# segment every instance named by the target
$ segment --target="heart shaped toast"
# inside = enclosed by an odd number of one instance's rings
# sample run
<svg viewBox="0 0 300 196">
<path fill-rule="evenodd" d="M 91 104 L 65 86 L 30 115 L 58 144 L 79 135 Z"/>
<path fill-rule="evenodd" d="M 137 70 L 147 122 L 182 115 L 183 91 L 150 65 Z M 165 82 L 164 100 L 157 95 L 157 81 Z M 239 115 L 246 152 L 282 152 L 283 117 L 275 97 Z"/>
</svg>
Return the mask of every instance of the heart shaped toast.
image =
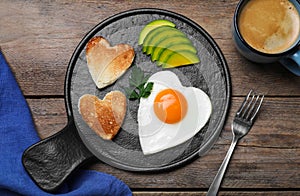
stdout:
<svg viewBox="0 0 300 196">
<path fill-rule="evenodd" d="M 103 100 L 100 100 L 97 96 L 86 94 L 80 97 L 79 102 L 79 111 L 83 118 L 90 128 L 102 138 L 107 140 L 111 140 L 118 132 L 123 122 L 126 112 L 126 97 L 122 92 L 118 91 L 112 91 L 107 93 Z"/>
<path fill-rule="evenodd" d="M 90 39 L 86 47 L 86 55 L 88 68 L 91 75 L 96 85 L 99 89 L 103 88 L 115 82 L 120 76 L 124 74 L 127 69 L 129 68 L 133 61 L 135 55 L 134 50 L 130 45 L 126 44 L 119 44 L 113 47 L 111 47 L 109 42 L 101 36 L 97 36 Z"/>
</svg>

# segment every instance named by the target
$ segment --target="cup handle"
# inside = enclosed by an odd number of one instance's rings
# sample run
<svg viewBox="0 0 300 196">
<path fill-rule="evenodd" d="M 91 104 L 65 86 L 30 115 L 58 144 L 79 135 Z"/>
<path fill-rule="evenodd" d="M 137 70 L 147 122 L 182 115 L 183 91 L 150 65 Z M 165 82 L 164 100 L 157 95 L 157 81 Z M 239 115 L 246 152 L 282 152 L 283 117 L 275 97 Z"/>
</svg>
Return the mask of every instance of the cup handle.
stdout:
<svg viewBox="0 0 300 196">
<path fill-rule="evenodd" d="M 294 53 L 284 57 L 281 60 L 280 58 L 280 63 L 291 72 L 298 76 L 300 76 L 300 50 L 298 50 Z"/>
<path fill-rule="evenodd" d="M 30 147 L 23 153 L 22 162 L 26 170 L 35 183 L 42 189 L 48 192 L 55 192 L 62 184 L 73 171 L 86 162 L 91 161 L 92 158 L 94 158 L 93 154 L 86 148 L 81 139 L 78 133 L 73 120 L 70 120 L 65 128 L 54 135 L 39 142 L 35 144 Z"/>
</svg>

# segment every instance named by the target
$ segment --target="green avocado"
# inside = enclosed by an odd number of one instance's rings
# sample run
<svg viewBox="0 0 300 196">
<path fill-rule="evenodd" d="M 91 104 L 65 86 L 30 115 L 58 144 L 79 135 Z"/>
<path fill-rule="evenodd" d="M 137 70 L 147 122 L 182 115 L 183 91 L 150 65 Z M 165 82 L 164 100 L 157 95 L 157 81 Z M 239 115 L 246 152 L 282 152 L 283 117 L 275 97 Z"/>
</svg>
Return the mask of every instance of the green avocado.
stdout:
<svg viewBox="0 0 300 196">
<path fill-rule="evenodd" d="M 175 27 L 175 24 L 168 20 L 160 19 L 156 19 L 158 20 L 154 20 L 150 22 L 144 27 L 140 33 L 138 43 L 139 45 L 143 44 L 143 42 L 147 34 L 152 30 L 158 27 L 162 26 L 166 26 Z"/>
<path fill-rule="evenodd" d="M 147 51 L 147 47 L 150 46 L 150 43 L 153 38 L 158 34 L 160 34 L 160 33 L 165 31 L 165 28 L 161 28 L 165 26 L 160 26 L 162 27 L 158 27 L 150 31 L 146 36 L 143 42 L 143 52 L 146 52 Z"/>
<path fill-rule="evenodd" d="M 161 62 L 163 68 L 171 68 L 179 66 L 186 65 L 195 64 L 200 62 L 200 60 L 197 55 L 198 54 L 193 53 L 189 51 L 177 51 L 179 52 L 174 52 L 165 59 L 164 62 Z"/>
<path fill-rule="evenodd" d="M 140 34 L 141 42 L 139 41 L 143 46 L 142 51 L 148 55 L 151 54 L 151 60 L 156 62 L 158 66 L 162 66 L 164 68 L 171 68 L 179 66 L 199 63 L 201 61 L 197 55 L 197 50 L 194 46 L 191 40 L 181 31 L 175 28 L 175 24 L 168 23 L 165 21 L 158 20 L 160 21 L 153 21 L 153 23 L 148 23 L 149 26 L 145 31 L 144 28 Z M 155 23 L 160 24 L 155 26 Z"/>
<path fill-rule="evenodd" d="M 173 37 L 179 37 L 186 38 L 186 36 L 184 33 L 177 29 L 172 27 L 163 26 L 154 30 L 149 33 L 149 35 L 150 37 L 151 33 L 155 34 L 152 38 L 152 39 L 147 42 L 146 43 L 148 35 L 145 39 L 145 44 L 142 46 L 146 47 L 145 51 L 147 55 L 152 54 L 153 50 L 162 42 L 166 39 Z"/>
<path fill-rule="evenodd" d="M 158 44 L 153 51 L 151 55 L 151 60 L 154 61 L 160 59 L 160 57 L 161 55 L 163 60 L 164 56 L 168 55 L 164 53 L 169 53 L 173 51 L 179 51 L 186 50 L 190 51 L 194 53 L 198 53 L 197 52 L 196 48 L 192 45 L 192 43 L 188 38 L 178 37 L 171 37 L 167 39 L 166 39 Z"/>
</svg>

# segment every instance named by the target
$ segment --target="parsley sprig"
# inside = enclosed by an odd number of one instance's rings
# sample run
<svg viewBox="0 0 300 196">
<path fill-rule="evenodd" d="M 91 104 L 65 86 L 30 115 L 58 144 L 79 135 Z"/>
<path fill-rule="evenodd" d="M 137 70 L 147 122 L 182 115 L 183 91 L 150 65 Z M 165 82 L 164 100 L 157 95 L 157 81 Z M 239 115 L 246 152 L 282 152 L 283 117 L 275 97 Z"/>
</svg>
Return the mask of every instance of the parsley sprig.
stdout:
<svg viewBox="0 0 300 196">
<path fill-rule="evenodd" d="M 124 87 L 127 97 L 132 100 L 143 98 L 147 98 L 151 93 L 151 91 L 153 87 L 153 82 L 147 82 L 150 76 L 151 75 L 145 75 L 141 68 L 137 67 L 138 66 L 133 66 L 132 70 L 131 75 L 129 78 L 129 87 Z"/>
</svg>

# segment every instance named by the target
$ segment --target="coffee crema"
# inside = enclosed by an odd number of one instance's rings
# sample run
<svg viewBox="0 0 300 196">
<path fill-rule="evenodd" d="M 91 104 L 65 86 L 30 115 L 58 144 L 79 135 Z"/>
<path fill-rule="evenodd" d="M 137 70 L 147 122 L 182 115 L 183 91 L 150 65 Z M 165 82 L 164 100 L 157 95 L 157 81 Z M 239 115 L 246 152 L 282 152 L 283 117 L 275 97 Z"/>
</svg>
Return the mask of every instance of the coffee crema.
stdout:
<svg viewBox="0 0 300 196">
<path fill-rule="evenodd" d="M 286 0 L 250 0 L 243 8 L 240 13 L 238 24 L 239 30 L 243 38 L 250 46 L 259 51 L 264 53 L 273 54 L 281 53 L 289 49 L 297 40 L 299 36 L 300 28 L 300 19 L 298 11 L 295 7 L 290 1 Z"/>
</svg>

